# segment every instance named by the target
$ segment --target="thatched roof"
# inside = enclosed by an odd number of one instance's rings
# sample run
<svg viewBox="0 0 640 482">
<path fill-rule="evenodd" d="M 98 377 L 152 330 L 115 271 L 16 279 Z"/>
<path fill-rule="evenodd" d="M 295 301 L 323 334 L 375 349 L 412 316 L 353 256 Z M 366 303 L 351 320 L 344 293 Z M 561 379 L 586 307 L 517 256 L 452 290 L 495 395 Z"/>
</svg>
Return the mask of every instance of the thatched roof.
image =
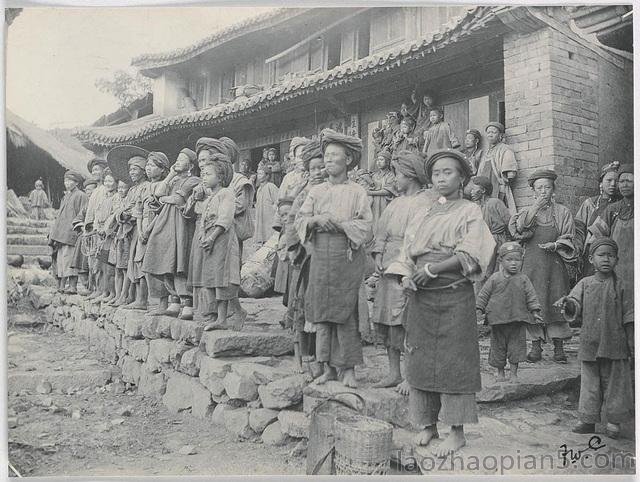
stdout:
<svg viewBox="0 0 640 482">
<path fill-rule="evenodd" d="M 28 122 L 7 109 L 6 112 L 6 125 L 8 142 L 12 143 L 16 148 L 22 148 L 27 147 L 32 144 L 46 152 L 59 164 L 64 168 L 76 170 L 85 176 L 89 175 L 87 168 L 87 162 L 95 156 L 92 152 L 86 149 L 76 142 L 66 142 L 46 131 Z"/>
</svg>

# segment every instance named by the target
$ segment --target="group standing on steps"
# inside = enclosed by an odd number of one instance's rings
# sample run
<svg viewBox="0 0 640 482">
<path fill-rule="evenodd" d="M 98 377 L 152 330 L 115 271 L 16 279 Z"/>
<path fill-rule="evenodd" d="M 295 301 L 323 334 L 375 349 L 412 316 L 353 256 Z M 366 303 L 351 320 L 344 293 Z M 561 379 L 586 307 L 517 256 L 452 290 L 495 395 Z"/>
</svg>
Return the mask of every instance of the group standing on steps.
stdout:
<svg viewBox="0 0 640 482">
<path fill-rule="evenodd" d="M 363 145 L 359 138 L 324 128 L 315 139 L 294 138 L 290 151 L 291 169 L 286 175 L 273 150 L 266 151 L 257 171 L 256 220 L 251 209 L 255 193 L 254 180 L 233 169 L 239 163 L 239 149 L 230 138 L 199 138 L 193 150 L 185 146 L 172 162 L 163 152 L 149 152 L 137 146 L 119 146 L 88 165 L 93 179 L 88 185 L 78 173 L 65 173 L 66 193 L 50 236 L 60 292 L 85 294 L 97 301 L 128 309 L 149 310 L 149 294 L 161 302 L 147 313 L 203 322 L 204 330 L 242 330 L 247 314 L 238 300 L 243 243 L 252 237 L 261 244 L 279 230 L 278 285 L 287 311 L 283 325 L 292 330 L 299 369 L 312 372 L 318 385 L 335 379 L 351 389 L 358 386 L 355 367 L 362 364 L 363 283 L 371 274 L 377 282 L 372 319 L 388 353 L 389 370 L 375 386 L 392 387 L 409 397 L 410 419 L 418 431 L 416 444 L 428 445 L 439 436 L 438 421 L 452 427 L 447 438 L 433 451 L 443 457 L 465 446 L 464 425 L 478 422 L 475 394 L 481 389 L 478 323 L 491 327 L 490 365 L 497 369 L 498 380 L 504 380 L 508 361 L 512 381 L 517 381 L 519 363 L 541 361 L 545 342 L 553 342 L 555 362 L 567 362 L 563 343 L 573 335 L 568 323 L 583 323 L 579 357 L 583 374 L 580 400 L 581 434 L 593 431 L 603 404 L 608 407 L 608 433 L 615 436 L 631 410 L 629 358 L 633 357 L 633 184 L 633 165 L 613 163 L 604 167 L 599 198 L 586 200 L 578 218 L 555 199 L 556 172 L 544 169 L 528 176 L 534 203 L 516 213 L 510 186 L 518 172 L 514 154 L 503 141 L 504 125 L 493 121 L 486 126 L 487 147 L 480 149 L 480 131 L 468 130 L 463 153 L 441 111 L 426 94 L 417 109 L 405 104 L 402 128 L 390 123 L 375 133 L 377 171 L 365 185 L 350 179 L 350 172 L 360 165 Z M 418 123 L 423 133 L 409 132 Z M 526 355 L 526 336 L 532 347 Z"/>
</svg>

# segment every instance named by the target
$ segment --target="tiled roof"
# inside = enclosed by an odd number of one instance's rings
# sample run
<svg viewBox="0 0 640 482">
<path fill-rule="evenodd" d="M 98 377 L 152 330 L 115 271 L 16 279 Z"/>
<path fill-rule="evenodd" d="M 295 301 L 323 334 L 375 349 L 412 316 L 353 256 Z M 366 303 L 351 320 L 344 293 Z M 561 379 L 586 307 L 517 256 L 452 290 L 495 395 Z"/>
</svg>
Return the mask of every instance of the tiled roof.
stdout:
<svg viewBox="0 0 640 482">
<path fill-rule="evenodd" d="M 108 146 L 145 141 L 167 131 L 185 128 L 211 126 L 219 124 L 227 120 L 240 117 L 299 96 L 328 89 L 364 78 L 379 72 L 391 70 L 413 60 L 421 58 L 484 28 L 494 17 L 494 7 L 476 7 L 446 25 L 437 33 L 428 38 L 420 39 L 403 44 L 390 50 L 321 72 L 300 77 L 278 85 L 247 98 L 241 98 L 203 110 L 167 117 L 149 116 L 121 125 L 99 128 L 79 128 L 75 134 L 84 144 Z"/>
<path fill-rule="evenodd" d="M 203 39 L 191 45 L 168 52 L 158 53 L 143 54 L 132 59 L 131 65 L 141 70 L 146 70 L 164 67 L 188 60 L 200 54 L 234 38 L 245 34 L 247 30 L 258 27 L 280 17 L 283 21 L 310 10 L 307 8 L 278 8 L 267 12 L 251 17 L 222 29 Z"/>
</svg>

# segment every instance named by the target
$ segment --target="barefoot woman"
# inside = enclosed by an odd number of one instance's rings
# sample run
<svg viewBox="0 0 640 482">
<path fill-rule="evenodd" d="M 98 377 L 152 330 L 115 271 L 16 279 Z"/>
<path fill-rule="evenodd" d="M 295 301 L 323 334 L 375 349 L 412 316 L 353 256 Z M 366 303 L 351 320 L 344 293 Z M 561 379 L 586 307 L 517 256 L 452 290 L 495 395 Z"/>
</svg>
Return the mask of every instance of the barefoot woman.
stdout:
<svg viewBox="0 0 640 482">
<path fill-rule="evenodd" d="M 438 436 L 437 423 L 438 417 L 452 428 L 449 436 L 433 453 L 443 458 L 466 444 L 462 425 L 477 422 L 475 395 L 481 388 L 479 349 L 475 325 L 475 300 L 472 282 L 483 277 L 493 254 L 495 241 L 483 219 L 479 206 L 462 198 L 462 189 L 471 176 L 469 165 L 458 151 L 444 150 L 433 153 L 426 162 L 425 171 L 440 196 L 436 202 L 418 214 L 408 226 L 398 260 L 390 265 L 385 273 L 403 276 L 403 285 L 411 292 L 407 306 L 405 358 L 406 378 L 410 386 L 409 410 L 412 423 L 421 430 L 415 441 L 420 445 L 427 445 Z"/>
</svg>

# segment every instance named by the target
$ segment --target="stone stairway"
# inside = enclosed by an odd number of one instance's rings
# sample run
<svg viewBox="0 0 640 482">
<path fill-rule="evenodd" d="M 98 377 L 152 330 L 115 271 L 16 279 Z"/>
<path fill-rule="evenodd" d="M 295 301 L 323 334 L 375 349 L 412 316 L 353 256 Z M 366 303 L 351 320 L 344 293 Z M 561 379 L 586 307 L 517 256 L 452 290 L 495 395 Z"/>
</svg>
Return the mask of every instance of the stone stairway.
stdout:
<svg viewBox="0 0 640 482">
<path fill-rule="evenodd" d="M 50 262 L 51 258 L 51 249 L 47 244 L 47 236 L 54 221 L 52 220 L 34 220 L 26 218 L 7 217 L 7 255 L 24 255 L 24 265 L 38 265 L 38 258 L 42 258 Z"/>
</svg>

